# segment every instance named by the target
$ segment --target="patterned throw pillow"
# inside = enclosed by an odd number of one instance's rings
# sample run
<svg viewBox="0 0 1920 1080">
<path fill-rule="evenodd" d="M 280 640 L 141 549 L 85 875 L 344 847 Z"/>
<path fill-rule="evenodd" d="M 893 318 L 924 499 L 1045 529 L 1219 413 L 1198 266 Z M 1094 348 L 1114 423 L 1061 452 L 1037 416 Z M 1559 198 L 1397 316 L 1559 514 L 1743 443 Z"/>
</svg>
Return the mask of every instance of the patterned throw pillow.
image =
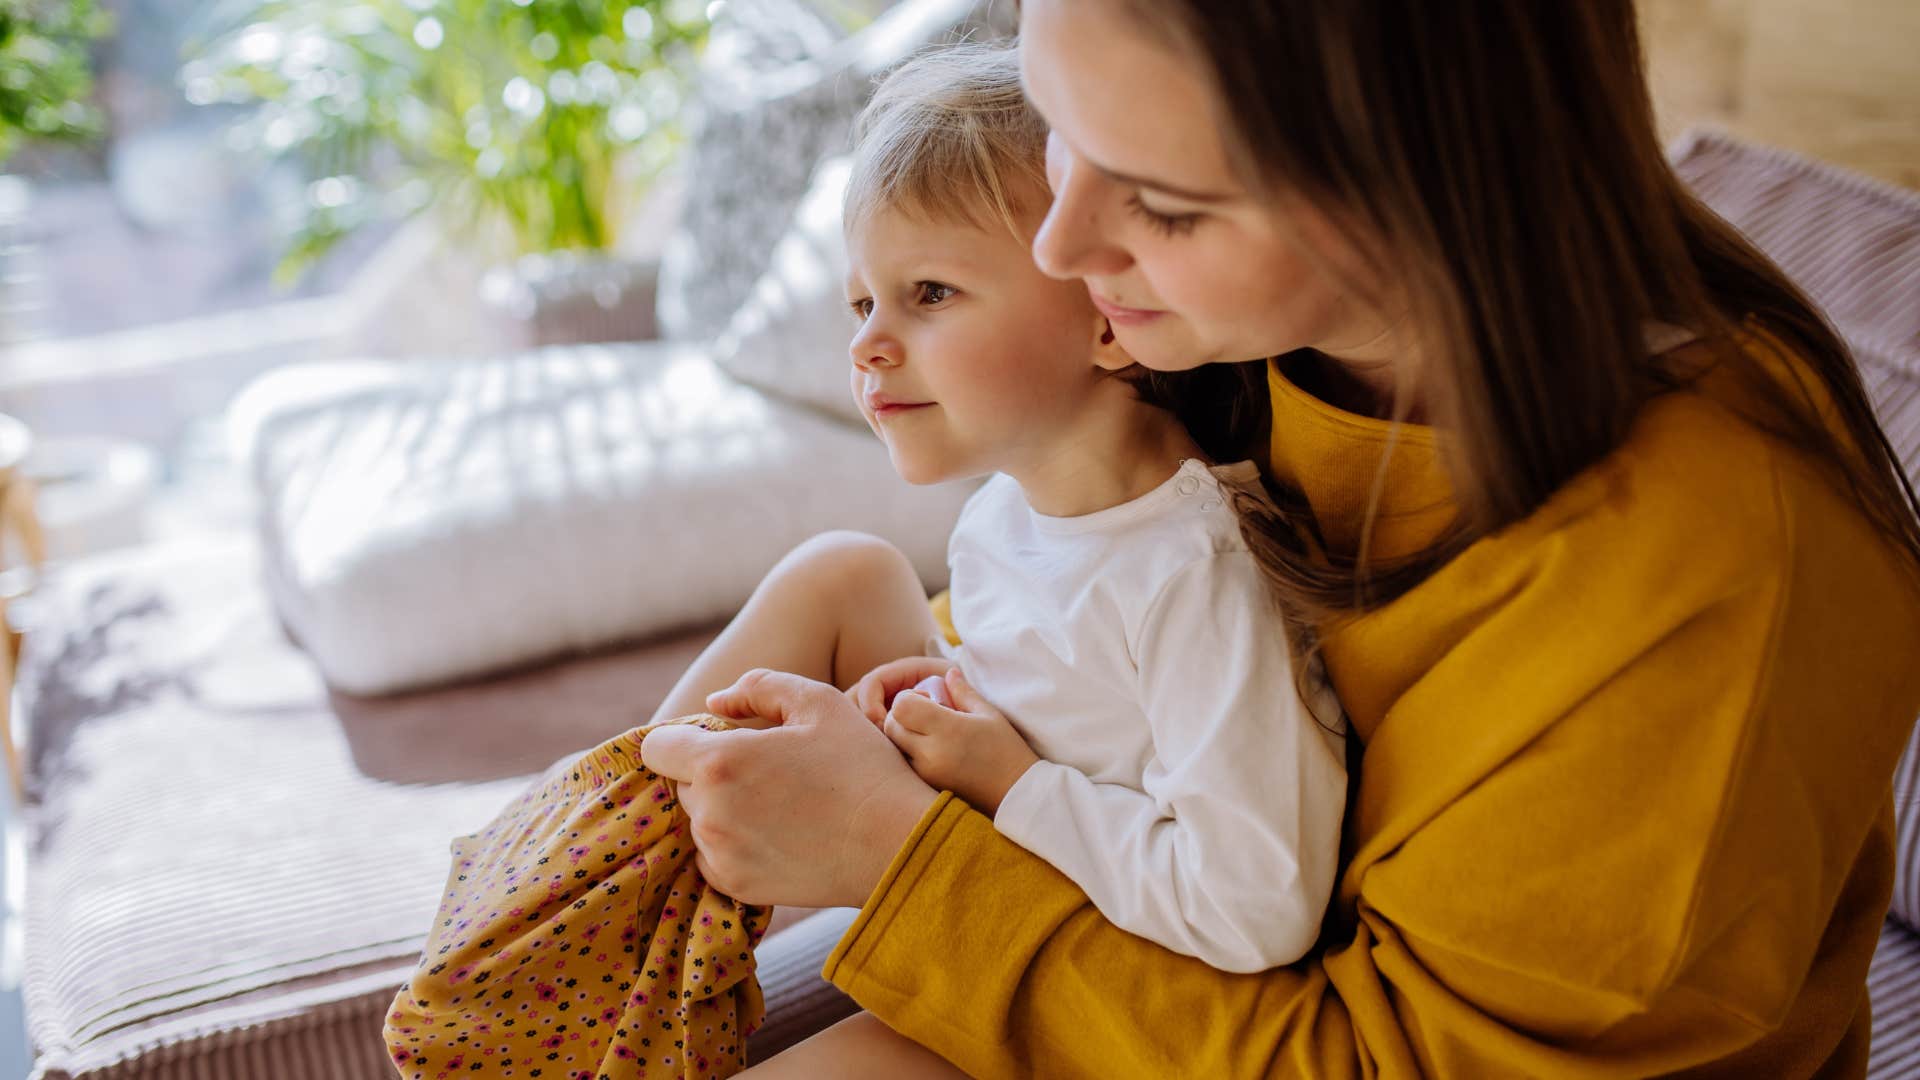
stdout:
<svg viewBox="0 0 1920 1080">
<path fill-rule="evenodd" d="M 989 28 L 983 0 L 904 0 L 857 34 L 846 38 L 801 0 L 738 0 L 724 8 L 716 23 L 695 102 L 694 135 L 687 164 L 686 201 L 680 226 L 663 253 L 658 296 L 658 315 L 663 337 L 674 340 L 707 340 L 722 332 L 764 271 L 822 159 L 848 150 L 853 120 L 870 95 L 875 77 L 930 44 L 1005 30 L 1004 12 Z"/>
<path fill-rule="evenodd" d="M 856 326 L 843 304 L 847 259 L 842 232 L 842 206 L 851 168 L 849 157 L 830 157 L 818 170 L 812 185 L 794 212 L 792 228 L 776 244 L 766 268 L 714 347 L 714 362 L 741 382 L 864 427 L 865 421 L 850 391 L 848 346 Z"/>
</svg>

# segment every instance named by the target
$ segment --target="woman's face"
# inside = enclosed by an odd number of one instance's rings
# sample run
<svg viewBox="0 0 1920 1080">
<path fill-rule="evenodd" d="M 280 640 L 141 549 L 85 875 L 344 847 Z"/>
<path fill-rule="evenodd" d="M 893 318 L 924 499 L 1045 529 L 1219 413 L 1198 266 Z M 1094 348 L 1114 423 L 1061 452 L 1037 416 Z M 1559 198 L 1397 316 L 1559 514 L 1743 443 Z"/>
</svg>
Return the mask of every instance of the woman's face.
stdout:
<svg viewBox="0 0 1920 1080">
<path fill-rule="evenodd" d="M 1307 346 L 1359 364 L 1385 356 L 1383 324 L 1350 295 L 1358 260 L 1322 214 L 1291 200 L 1250 191 L 1230 166 L 1222 107 L 1198 55 L 1156 38 L 1115 0 L 1027 0 L 1022 5 L 1020 45 L 1023 76 L 1030 99 L 1052 127 L 1046 163 L 1055 201 L 1033 245 L 1036 262 L 1052 277 L 1081 277 L 1127 351 L 1146 367 L 1167 370 L 1269 357 Z"/>
</svg>

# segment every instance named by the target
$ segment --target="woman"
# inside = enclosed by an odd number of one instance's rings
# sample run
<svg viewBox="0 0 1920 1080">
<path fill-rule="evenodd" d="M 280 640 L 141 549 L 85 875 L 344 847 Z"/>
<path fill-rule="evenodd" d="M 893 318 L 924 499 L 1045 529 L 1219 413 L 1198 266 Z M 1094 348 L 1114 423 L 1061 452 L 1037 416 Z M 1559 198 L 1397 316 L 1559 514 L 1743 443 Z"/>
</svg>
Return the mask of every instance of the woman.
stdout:
<svg viewBox="0 0 1920 1080">
<path fill-rule="evenodd" d="M 1657 149 L 1629 1 L 1398 3 L 1387 0 L 1028 0 L 1021 16 L 1028 93 L 1054 129 L 1049 164 L 1056 200 L 1034 254 L 1050 274 L 1085 278 L 1131 356 L 1158 369 L 1273 357 L 1270 478 L 1284 512 L 1248 528 L 1290 621 L 1313 633 L 1365 749 L 1348 819 L 1348 863 L 1315 956 L 1261 975 L 1225 975 L 1115 930 L 1074 888 L 964 805 L 924 787 L 839 693 L 792 677 L 753 672 L 738 687 L 777 728 L 714 735 L 681 729 L 648 739 L 648 762 L 682 782 L 704 868 L 719 887 L 754 902 L 865 905 L 826 969 L 869 1013 L 974 1075 L 1859 1076 L 1870 1030 L 1864 979 L 1891 887 L 1892 772 L 1920 700 L 1920 522 L 1842 345 L 1780 273 L 1682 190 Z"/>
</svg>

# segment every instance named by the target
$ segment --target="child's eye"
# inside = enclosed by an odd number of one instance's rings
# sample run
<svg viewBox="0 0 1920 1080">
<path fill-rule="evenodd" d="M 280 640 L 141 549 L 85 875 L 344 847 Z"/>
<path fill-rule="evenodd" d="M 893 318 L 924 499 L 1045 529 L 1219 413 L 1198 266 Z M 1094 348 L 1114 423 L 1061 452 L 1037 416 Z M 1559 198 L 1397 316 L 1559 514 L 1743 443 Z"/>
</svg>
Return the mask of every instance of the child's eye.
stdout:
<svg viewBox="0 0 1920 1080">
<path fill-rule="evenodd" d="M 952 287 L 941 283 L 929 281 L 919 282 L 920 302 L 927 305 L 936 305 L 952 297 L 958 291 Z"/>
<path fill-rule="evenodd" d="M 1199 214 L 1165 214 L 1156 211 L 1145 205 L 1137 192 L 1129 198 L 1128 207 L 1152 227 L 1168 236 L 1188 234 L 1192 231 L 1200 216 Z"/>
<path fill-rule="evenodd" d="M 873 303 L 871 298 L 860 298 L 848 301 L 849 309 L 857 320 L 864 322 L 871 314 Z"/>
</svg>

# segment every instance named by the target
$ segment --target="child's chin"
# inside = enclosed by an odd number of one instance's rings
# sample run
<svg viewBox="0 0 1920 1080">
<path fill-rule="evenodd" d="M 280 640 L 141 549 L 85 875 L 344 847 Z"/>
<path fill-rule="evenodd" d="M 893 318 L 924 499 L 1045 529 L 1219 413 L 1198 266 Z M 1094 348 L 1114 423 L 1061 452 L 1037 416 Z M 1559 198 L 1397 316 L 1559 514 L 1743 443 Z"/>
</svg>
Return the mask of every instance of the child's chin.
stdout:
<svg viewBox="0 0 1920 1080">
<path fill-rule="evenodd" d="M 951 468 L 945 468 L 932 463 L 902 459 L 898 456 L 893 456 L 892 461 L 897 474 L 907 483 L 918 486 L 932 485 L 958 478 L 960 474 Z"/>
<path fill-rule="evenodd" d="M 955 478 L 947 473 L 931 470 L 899 470 L 899 474 L 903 480 L 912 485 L 919 486 L 926 486 L 940 483 Z"/>
</svg>

